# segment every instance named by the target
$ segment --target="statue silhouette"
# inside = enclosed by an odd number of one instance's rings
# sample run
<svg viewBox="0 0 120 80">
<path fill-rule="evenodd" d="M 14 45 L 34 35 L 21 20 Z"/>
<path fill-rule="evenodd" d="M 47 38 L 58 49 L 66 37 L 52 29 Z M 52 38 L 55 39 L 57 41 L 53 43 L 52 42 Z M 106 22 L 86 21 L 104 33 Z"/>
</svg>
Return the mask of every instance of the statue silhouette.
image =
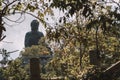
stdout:
<svg viewBox="0 0 120 80">
<path fill-rule="evenodd" d="M 31 47 L 33 45 L 38 45 L 38 43 L 41 37 L 44 37 L 43 33 L 39 31 L 38 32 L 39 22 L 37 20 L 33 20 L 31 23 L 31 31 L 26 33 L 25 38 L 25 44 L 24 44 L 26 49 L 26 47 Z M 39 62 L 39 58 L 31 58 L 30 61 L 30 74 L 31 72 L 30 80 L 41 80 L 40 77 L 40 69 Z"/>
<path fill-rule="evenodd" d="M 25 38 L 25 45 L 24 43 L 25 47 L 31 47 L 33 45 L 38 45 L 38 43 L 41 37 L 44 37 L 43 33 L 39 31 L 38 32 L 39 22 L 37 20 L 33 20 L 31 23 L 31 31 L 26 33 Z"/>
</svg>

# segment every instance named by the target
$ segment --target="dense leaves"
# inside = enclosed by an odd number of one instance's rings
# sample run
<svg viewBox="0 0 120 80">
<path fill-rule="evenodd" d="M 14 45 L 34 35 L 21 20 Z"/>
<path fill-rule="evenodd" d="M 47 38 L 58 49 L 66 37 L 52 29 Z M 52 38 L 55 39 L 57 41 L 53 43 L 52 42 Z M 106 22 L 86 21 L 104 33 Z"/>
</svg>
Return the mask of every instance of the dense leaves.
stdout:
<svg viewBox="0 0 120 80">
<path fill-rule="evenodd" d="M 59 7 L 61 11 L 62 10 L 65 11 L 63 10 L 68 10 L 69 13 L 67 13 L 71 15 L 72 17 L 75 12 L 76 14 L 76 11 L 78 11 L 82 9 L 83 9 L 83 15 L 86 17 L 91 14 L 91 8 L 90 10 L 89 5 L 91 2 L 87 0 L 53 0 L 53 3 L 50 5 L 53 7 Z"/>
<path fill-rule="evenodd" d="M 42 55 L 50 55 L 51 54 L 51 50 L 45 41 L 45 38 L 41 38 L 40 42 L 39 40 L 39 45 L 35 46 L 37 45 L 33 45 L 32 47 L 25 48 L 25 50 L 21 52 L 21 55 L 24 57 L 30 58 L 34 57 L 38 57 L 38 58 Z"/>
<path fill-rule="evenodd" d="M 5 80 L 7 79 L 8 80 L 29 80 L 29 71 L 28 73 L 29 69 L 27 66 L 23 66 L 21 60 L 22 59 L 17 58 L 19 59 L 17 59 L 13 61 L 9 62 L 8 66 L 2 69 L 1 67 L 2 71 L 0 72 L 3 73 L 2 75 Z"/>
<path fill-rule="evenodd" d="M 89 51 L 97 49 L 96 48 L 96 31 L 95 29 L 91 29 L 88 33 L 84 27 L 79 31 L 81 32 L 77 32 L 77 28 L 76 28 L 75 24 L 69 23 L 71 24 L 67 24 L 67 26 L 64 26 L 65 29 L 62 28 L 62 32 L 61 29 L 59 30 L 61 34 L 57 40 L 57 42 L 59 38 L 60 39 L 59 43 L 60 47 L 56 47 L 55 45 L 55 53 L 56 53 L 54 58 L 53 59 L 48 65 L 47 69 L 49 70 L 47 75 L 50 76 L 55 76 L 55 75 L 59 76 L 63 76 L 67 78 L 70 78 L 70 75 L 76 79 L 78 79 L 82 78 L 83 74 L 86 74 L 87 70 L 89 73 L 89 69 L 95 70 L 94 69 L 94 67 L 90 65 L 89 60 Z M 101 28 L 97 29 L 99 30 L 97 38 L 98 38 L 98 48 L 100 52 L 99 58 L 100 56 L 100 61 L 99 65 L 102 67 L 96 67 L 100 69 L 100 73 L 99 71 L 98 74 L 95 73 L 97 76 L 108 67 L 112 64 L 118 61 L 120 57 L 119 52 L 120 54 L 119 45 L 120 43 L 118 39 L 120 38 L 113 36 L 116 34 L 112 35 L 104 35 Z M 65 69 L 62 67 L 60 67 L 64 65 Z M 115 57 L 113 56 L 118 55 Z M 94 75 L 94 71 L 93 74 L 91 75 Z M 67 33 L 67 35 L 64 34 Z M 82 58 L 82 60 L 79 59 Z M 81 69 L 80 67 L 81 64 Z M 52 75 L 49 74 L 51 73 Z M 62 71 L 63 70 L 65 71 Z"/>
</svg>

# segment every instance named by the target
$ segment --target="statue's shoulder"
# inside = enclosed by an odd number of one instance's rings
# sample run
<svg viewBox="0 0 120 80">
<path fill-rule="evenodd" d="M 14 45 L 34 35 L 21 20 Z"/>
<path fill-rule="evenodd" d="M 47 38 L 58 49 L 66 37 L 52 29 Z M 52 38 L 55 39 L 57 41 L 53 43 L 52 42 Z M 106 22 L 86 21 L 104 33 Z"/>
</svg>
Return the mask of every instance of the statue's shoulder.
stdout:
<svg viewBox="0 0 120 80">
<path fill-rule="evenodd" d="M 44 36 L 44 34 L 42 32 L 38 31 L 38 34 L 42 36 Z"/>
<path fill-rule="evenodd" d="M 26 35 L 30 35 L 31 33 L 32 32 L 27 32 Z"/>
</svg>

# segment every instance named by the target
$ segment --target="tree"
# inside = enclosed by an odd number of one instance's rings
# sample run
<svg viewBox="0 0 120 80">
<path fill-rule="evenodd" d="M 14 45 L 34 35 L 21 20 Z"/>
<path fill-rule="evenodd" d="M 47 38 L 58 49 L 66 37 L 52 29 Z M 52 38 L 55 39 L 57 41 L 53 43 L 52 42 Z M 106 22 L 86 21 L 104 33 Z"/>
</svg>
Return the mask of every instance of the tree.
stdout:
<svg viewBox="0 0 120 80">
<path fill-rule="evenodd" d="M 20 58 L 17 59 L 10 62 L 9 63 L 7 67 L 3 68 L 1 68 L 2 70 L 0 71 L 4 74 L 2 75 L 5 79 L 10 80 L 29 80 L 29 70 L 28 65 L 24 66 L 23 67 L 22 62 Z"/>
<path fill-rule="evenodd" d="M 55 71 L 53 68 L 54 72 L 58 70 L 58 73 L 62 68 L 60 67 L 61 63 L 61 59 L 61 58 L 67 55 L 65 53 L 69 54 L 69 53 L 73 54 L 75 53 L 73 49 L 71 49 L 71 42 L 75 49 L 77 47 L 80 53 L 80 62 L 77 62 L 81 64 L 83 62 L 85 58 L 82 56 L 88 55 L 89 51 L 92 50 L 97 50 L 97 53 L 99 50 L 101 54 L 97 55 L 100 57 L 101 57 L 102 63 L 98 65 L 101 65 L 101 67 L 98 66 L 98 68 L 103 69 L 100 71 L 102 71 L 108 67 L 113 63 L 119 60 L 118 57 L 120 57 L 120 55 L 118 55 L 120 52 L 119 50 L 117 50 L 119 47 L 120 42 L 119 41 L 120 30 L 118 24 L 119 26 L 119 18 L 116 16 L 119 16 L 119 10 L 116 7 L 116 9 L 112 11 L 110 7 L 109 9 L 109 6 L 106 6 L 98 4 L 95 0 L 95 2 L 85 0 L 85 4 L 84 1 L 74 0 L 69 0 L 71 1 L 65 0 L 64 1 L 58 0 L 53 0 L 53 3 L 50 5 L 53 7 L 57 7 L 64 11 L 68 11 L 64 17 L 62 18 L 60 18 L 60 24 L 62 20 L 64 22 L 63 25 L 58 25 L 52 30 L 48 30 L 48 39 L 55 41 L 58 43 L 59 43 L 60 47 L 58 49 L 56 53 L 62 53 L 58 56 L 62 55 L 63 56 L 59 58 L 57 57 L 54 61 L 53 59 L 53 63 L 49 64 L 54 66 L 52 67 L 55 68 Z M 74 19 L 73 21 L 69 22 L 68 18 L 71 16 L 76 16 L 76 20 Z M 68 59 L 66 60 L 70 61 L 69 60 L 68 58 L 71 56 L 67 56 L 64 60 Z M 113 55 L 117 55 L 117 58 L 116 56 L 113 60 Z M 110 60 L 108 59 L 112 60 L 112 63 L 108 61 Z M 60 62 L 60 63 L 56 64 L 54 63 L 59 62 Z M 84 66 L 85 69 L 88 67 Z M 79 7 L 82 5 L 83 5 L 81 8 Z M 56 74 L 57 76 L 57 72 L 53 74 Z M 117 4 L 116 2 L 112 1 L 113 2 Z M 64 63 L 68 63 L 66 62 L 64 61 Z M 60 73 L 62 74 L 64 74 L 65 73 Z M 84 3 L 82 4 L 80 4 L 80 3 Z M 83 63 L 84 64 L 88 62 Z M 101 64 L 105 63 L 104 64 L 104 65 Z M 119 8 L 119 3 L 118 6 Z M 107 3 L 109 3 L 108 1 Z M 79 4 L 78 6 L 78 2 Z M 116 12 L 117 10 L 118 12 Z M 66 48 L 67 46 L 67 50 Z M 54 67 L 56 66 L 56 68 Z M 94 74 L 96 74 L 95 72 Z M 104 4 L 104 1 L 103 2 Z M 90 34 L 92 35 L 89 35 Z M 69 52 L 66 52 L 67 51 Z M 105 58 L 102 58 L 103 57 Z M 83 61 L 82 60 L 83 58 Z M 58 68 L 59 67 L 61 68 Z M 57 70 L 56 69 L 57 68 Z"/>
<path fill-rule="evenodd" d="M 7 53 L 7 49 L 6 51 L 3 47 L 3 49 L 0 49 L 0 54 L 1 54 L 3 58 L 0 62 L 0 63 L 2 66 L 3 67 L 8 64 L 9 60 L 8 58 L 10 57 L 10 53 L 13 53 L 19 50 L 8 52 Z"/>
<path fill-rule="evenodd" d="M 92 29 L 90 31 L 86 31 L 86 29 L 84 26 L 81 30 L 81 35 L 76 31 L 77 29 L 75 24 L 71 23 L 70 23 L 66 25 L 65 25 L 58 30 L 57 31 L 59 32 L 60 36 L 56 36 L 58 37 L 57 40 L 59 43 L 58 47 L 57 49 L 55 45 L 54 53 L 55 51 L 55 56 L 52 61 L 48 64 L 48 67 L 47 67 L 50 72 L 48 71 L 48 76 L 56 76 L 54 75 L 68 77 L 71 75 L 78 79 L 81 78 L 82 74 L 86 74 L 87 71 L 88 73 L 90 68 L 91 69 L 94 71 L 94 67 L 97 67 L 95 66 L 91 66 L 89 62 L 89 54 L 88 54 L 90 50 L 94 50 L 96 47 L 96 40 L 95 36 L 96 34 L 96 30 Z M 114 36 L 104 35 L 101 29 L 99 29 L 98 36 L 99 43 L 100 57 L 101 60 L 100 61 L 98 68 L 102 69 L 102 71 L 103 71 L 112 64 L 119 60 L 120 55 L 118 55 L 120 51 L 118 50 L 119 48 L 119 42 L 118 38 Z M 80 64 L 79 58 L 80 60 L 79 54 L 81 49 L 82 53 L 82 67 L 81 69 L 79 68 Z M 51 33 L 53 36 L 51 37 L 54 37 L 53 40 L 56 39 L 55 34 L 57 35 L 54 31 L 53 34 Z M 79 43 L 82 43 L 82 45 L 79 49 Z M 80 37 L 78 36 L 81 36 L 82 37 L 78 40 L 76 39 Z M 114 57 L 113 59 L 113 55 L 117 55 L 117 57 Z M 48 34 L 48 37 L 50 37 L 50 34 Z"/>
</svg>

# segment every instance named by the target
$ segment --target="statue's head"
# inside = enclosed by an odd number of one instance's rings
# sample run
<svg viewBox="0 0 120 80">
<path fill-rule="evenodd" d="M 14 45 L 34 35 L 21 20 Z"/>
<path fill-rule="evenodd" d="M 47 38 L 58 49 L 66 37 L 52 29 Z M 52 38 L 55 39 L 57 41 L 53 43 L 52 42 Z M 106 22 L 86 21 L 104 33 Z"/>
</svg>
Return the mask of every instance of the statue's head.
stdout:
<svg viewBox="0 0 120 80">
<path fill-rule="evenodd" d="M 33 20 L 31 23 L 31 30 L 33 31 L 37 31 L 39 26 L 39 22 L 37 20 Z"/>
</svg>

